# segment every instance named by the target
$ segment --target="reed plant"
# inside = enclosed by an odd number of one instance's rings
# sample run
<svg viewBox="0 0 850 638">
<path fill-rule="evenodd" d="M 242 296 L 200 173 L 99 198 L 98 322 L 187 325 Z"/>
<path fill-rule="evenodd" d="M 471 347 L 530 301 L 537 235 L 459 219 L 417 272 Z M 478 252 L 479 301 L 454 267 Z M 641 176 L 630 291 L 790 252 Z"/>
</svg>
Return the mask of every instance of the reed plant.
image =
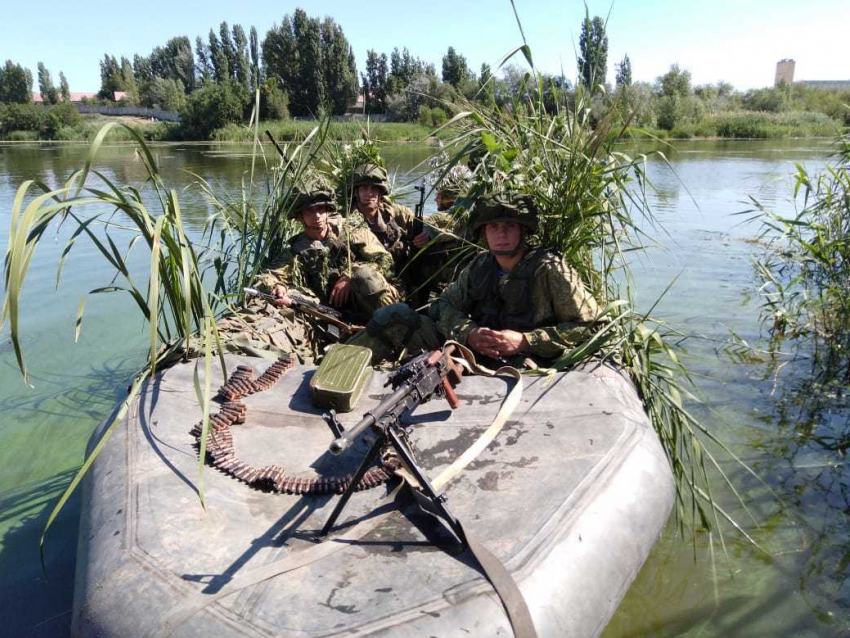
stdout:
<svg viewBox="0 0 850 638">
<path fill-rule="evenodd" d="M 790 340 L 811 350 L 815 366 L 814 374 L 824 381 L 837 380 L 845 384 L 850 380 L 850 131 L 836 139 L 837 149 L 830 164 L 822 171 L 812 175 L 803 165 L 797 165 L 794 180 L 794 200 L 801 203 L 793 217 L 780 215 L 753 199 L 754 208 L 744 212 L 761 225 L 760 239 L 765 248 L 753 261 L 762 297 L 761 318 L 774 342 Z"/>
</svg>

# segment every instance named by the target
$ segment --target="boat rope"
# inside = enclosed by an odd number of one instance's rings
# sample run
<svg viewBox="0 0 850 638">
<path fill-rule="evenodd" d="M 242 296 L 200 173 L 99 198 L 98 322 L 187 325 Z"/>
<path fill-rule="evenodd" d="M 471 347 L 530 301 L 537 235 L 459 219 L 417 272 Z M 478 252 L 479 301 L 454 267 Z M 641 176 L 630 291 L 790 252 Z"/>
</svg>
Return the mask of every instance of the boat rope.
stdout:
<svg viewBox="0 0 850 638">
<path fill-rule="evenodd" d="M 162 625 L 148 632 L 146 638 L 167 637 L 196 613 L 222 599 L 271 578 L 305 567 L 323 559 L 364 538 L 388 518 L 397 509 L 387 506 L 392 504 L 407 481 L 409 473 L 401 469 L 395 472 L 405 480 L 377 503 L 371 515 L 346 528 L 322 542 L 302 550 L 296 551 L 270 563 L 240 570 L 231 580 L 215 593 L 193 592 L 163 617 Z M 473 354 L 468 348 L 450 341 L 464 356 L 454 359 L 470 372 L 487 376 L 510 376 L 516 380 L 491 424 L 473 444 L 431 482 L 435 490 L 445 485 L 460 472 L 495 439 L 519 403 L 523 389 L 522 374 L 513 367 L 505 366 L 493 371 L 477 363 Z M 529 610 L 516 583 L 504 565 L 478 541 L 464 531 L 467 545 L 496 591 L 504 606 L 516 638 L 537 638 Z"/>
<path fill-rule="evenodd" d="M 291 357 L 281 357 L 255 380 L 252 366 L 239 365 L 217 394 L 223 401 L 218 413 L 210 417 L 206 443 L 206 453 L 215 467 L 254 488 L 281 493 L 303 495 L 341 494 L 347 489 L 353 478 L 353 474 L 331 477 L 306 477 L 289 475 L 280 465 L 253 466 L 240 459 L 235 451 L 231 426 L 245 423 L 248 408 L 241 400 L 244 396 L 268 390 L 295 364 Z M 381 455 L 379 465 L 369 468 L 355 489 L 358 491 L 379 486 L 391 478 L 399 466 L 398 458 L 388 451 Z M 202 422 L 195 425 L 191 431 L 200 450 L 203 433 Z"/>
</svg>

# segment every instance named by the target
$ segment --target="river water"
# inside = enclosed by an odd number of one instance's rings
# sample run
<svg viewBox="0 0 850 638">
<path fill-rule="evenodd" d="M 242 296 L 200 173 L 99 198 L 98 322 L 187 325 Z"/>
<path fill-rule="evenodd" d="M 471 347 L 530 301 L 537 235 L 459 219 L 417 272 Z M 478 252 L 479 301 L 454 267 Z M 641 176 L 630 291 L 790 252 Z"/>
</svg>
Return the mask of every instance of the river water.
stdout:
<svg viewBox="0 0 850 638">
<path fill-rule="evenodd" d="M 788 215 L 793 211 L 791 174 L 797 162 L 814 171 L 823 166 L 830 144 L 818 141 L 686 142 L 664 150 L 670 165 L 656 158 L 649 163 L 655 189 L 650 196 L 660 228 L 653 231 L 661 244 L 634 262 L 639 305 L 648 308 L 674 279 L 675 283 L 654 312 L 688 333 L 686 363 L 696 373 L 696 392 L 705 402 L 692 408 L 766 482 L 764 486 L 727 459 L 722 465 L 742 491 L 757 523 L 752 523 L 718 483 L 718 498 L 770 554 L 758 552 L 730 529 L 725 533 L 727 559 L 715 534 L 713 553 L 704 534 L 682 539 L 672 522 L 639 575 L 604 636 L 850 636 L 850 552 L 848 542 L 848 466 L 842 452 L 819 444 L 812 432 L 847 430 L 847 414 L 838 400 L 814 412 L 799 396 L 809 366 L 805 358 L 790 359 L 777 375 L 764 356 L 730 357 L 723 349 L 733 332 L 751 344 L 759 344 L 758 302 L 751 263 L 757 226 L 740 224 L 750 196 Z M 47 581 L 40 572 L 37 539 L 53 503 L 79 467 L 88 435 L 124 395 L 129 377 L 144 363 L 147 334 L 129 295 L 94 295 L 88 300 L 79 341 L 74 344 L 74 321 L 80 299 L 90 289 L 111 283 L 103 259 L 88 242 L 78 242 L 70 256 L 57 289 L 55 280 L 58 258 L 72 229 L 60 228 L 38 249 L 25 286 L 22 334 L 33 387 L 23 385 L 5 326 L 0 334 L 0 619 L 10 634 L 64 636 L 69 628 L 79 504 L 76 496 L 51 529 L 46 548 Z M 194 184 L 196 173 L 221 190 L 238 190 L 250 168 L 249 149 L 234 146 L 164 145 L 153 148 L 168 183 L 178 190 L 189 225 L 200 229 L 209 207 Z M 87 147 L 71 145 L 0 145 L 0 243 L 5 247 L 14 192 L 27 178 L 58 186 L 83 164 Z M 145 172 L 129 146 L 103 148 L 95 166 L 120 183 L 140 184 Z M 399 171 L 399 183 L 412 179 L 404 175 L 429 154 L 430 148 L 406 146 L 385 149 L 388 163 Z M 129 260 L 135 269 L 147 270 L 142 251 Z"/>
</svg>

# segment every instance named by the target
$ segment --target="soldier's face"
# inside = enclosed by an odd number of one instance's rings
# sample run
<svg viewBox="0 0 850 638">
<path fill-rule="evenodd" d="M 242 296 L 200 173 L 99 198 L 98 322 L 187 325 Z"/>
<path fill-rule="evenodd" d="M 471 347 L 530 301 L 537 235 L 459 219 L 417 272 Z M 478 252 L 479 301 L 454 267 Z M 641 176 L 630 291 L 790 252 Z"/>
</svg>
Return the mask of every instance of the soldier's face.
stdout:
<svg viewBox="0 0 850 638">
<path fill-rule="evenodd" d="M 512 252 L 517 248 L 522 240 L 522 229 L 520 225 L 514 222 L 492 222 L 486 224 L 484 228 L 485 232 L 485 237 L 489 249 L 494 252 L 503 254 Z"/>
<path fill-rule="evenodd" d="M 374 184 L 365 184 L 359 186 L 357 189 L 357 196 L 359 204 L 364 207 L 370 209 L 377 207 L 378 202 L 380 195 L 379 189 Z"/>
<path fill-rule="evenodd" d="M 301 220 L 305 227 L 306 234 L 314 239 L 323 239 L 327 231 L 328 227 L 327 219 L 328 215 L 327 207 L 323 204 L 317 204 L 304 209 L 301 215 Z"/>
<path fill-rule="evenodd" d="M 444 211 L 450 209 L 454 203 L 454 198 L 448 195 L 442 193 L 438 191 L 435 197 L 435 201 L 437 205 L 438 211 Z"/>
</svg>

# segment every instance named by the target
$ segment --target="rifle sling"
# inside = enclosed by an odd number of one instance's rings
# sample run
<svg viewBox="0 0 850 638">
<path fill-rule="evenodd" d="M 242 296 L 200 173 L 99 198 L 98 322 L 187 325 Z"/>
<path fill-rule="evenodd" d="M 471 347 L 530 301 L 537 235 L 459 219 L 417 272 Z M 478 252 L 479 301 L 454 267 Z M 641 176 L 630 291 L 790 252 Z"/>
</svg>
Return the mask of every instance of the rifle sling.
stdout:
<svg viewBox="0 0 850 638">
<path fill-rule="evenodd" d="M 265 565 L 242 569 L 216 593 L 208 594 L 197 591 L 189 595 L 163 618 L 162 626 L 147 634 L 148 638 L 171 635 L 173 631 L 194 615 L 211 604 L 255 584 L 314 563 L 365 537 L 382 523 L 395 509 L 379 510 L 392 503 L 405 483 L 403 482 L 378 503 L 372 516 L 355 524 L 342 533 L 314 546 L 292 553 Z M 455 345 L 464 356 L 455 360 L 473 373 L 487 376 L 508 375 L 517 380 L 490 426 L 462 455 L 431 482 L 435 490 L 439 490 L 461 471 L 494 440 L 518 404 L 522 393 L 523 385 L 521 373 L 508 365 L 494 371 L 479 365 L 470 349 L 450 340 L 446 345 Z M 466 543 L 502 602 L 516 638 L 537 638 L 530 612 L 518 586 L 504 565 L 476 539 L 467 535 L 464 529 Z"/>
</svg>

